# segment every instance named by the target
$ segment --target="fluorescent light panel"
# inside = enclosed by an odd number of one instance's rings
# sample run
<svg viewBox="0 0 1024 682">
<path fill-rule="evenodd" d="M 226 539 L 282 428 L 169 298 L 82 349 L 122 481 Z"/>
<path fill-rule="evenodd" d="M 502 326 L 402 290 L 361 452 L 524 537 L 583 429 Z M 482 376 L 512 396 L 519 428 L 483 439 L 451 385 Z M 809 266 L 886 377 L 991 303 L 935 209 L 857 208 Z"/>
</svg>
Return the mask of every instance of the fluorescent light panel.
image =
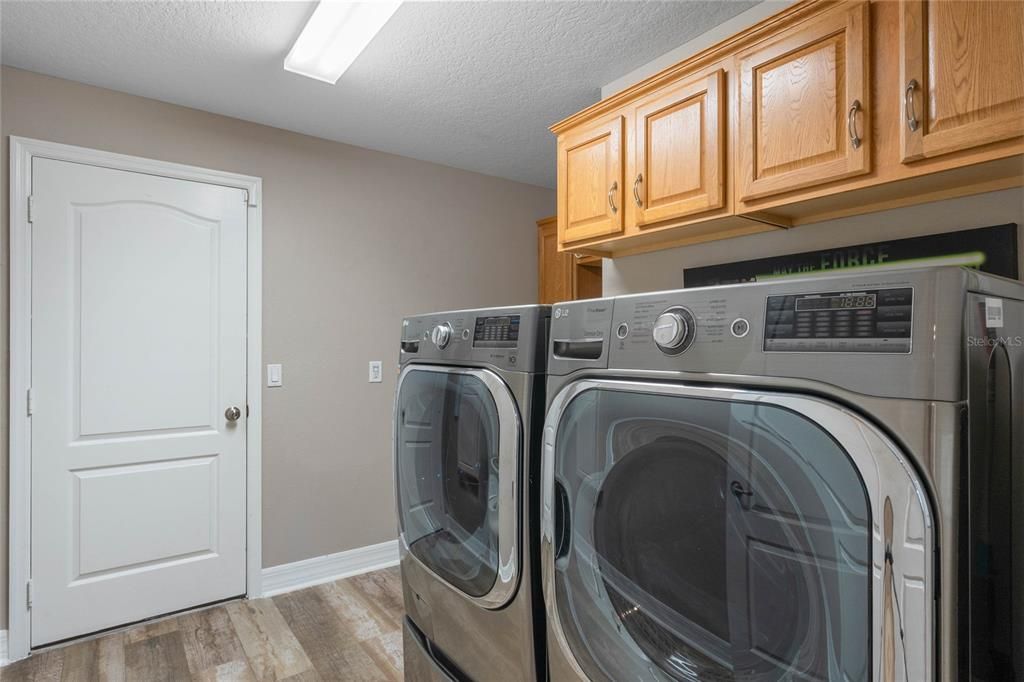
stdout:
<svg viewBox="0 0 1024 682">
<path fill-rule="evenodd" d="M 284 68 L 288 71 L 333 84 L 337 81 L 387 22 L 398 8 L 402 2 L 338 2 L 330 0 L 321 0 L 284 61 Z"/>
</svg>

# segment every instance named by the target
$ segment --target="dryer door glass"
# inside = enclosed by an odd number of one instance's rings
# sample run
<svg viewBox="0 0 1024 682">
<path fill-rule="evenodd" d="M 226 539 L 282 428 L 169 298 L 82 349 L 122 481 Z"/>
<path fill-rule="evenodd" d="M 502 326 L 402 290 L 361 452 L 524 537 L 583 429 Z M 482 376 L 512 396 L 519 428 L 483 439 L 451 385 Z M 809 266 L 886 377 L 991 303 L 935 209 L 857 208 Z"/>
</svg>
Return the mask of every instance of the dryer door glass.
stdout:
<svg viewBox="0 0 1024 682">
<path fill-rule="evenodd" d="M 553 578 L 558 624 L 580 667 L 593 679 L 756 680 L 866 680 L 872 678 L 872 519 L 866 485 L 853 460 L 829 433 L 796 412 L 769 404 L 597 389 L 582 392 L 567 405 L 558 424 L 553 463 L 561 523 L 569 535 L 556 544 Z"/>
<path fill-rule="evenodd" d="M 499 411 L 492 392 L 479 376 L 468 372 L 416 370 L 404 375 L 399 391 L 396 415 L 396 469 L 401 529 L 410 552 L 425 566 L 447 582 L 473 597 L 485 596 L 495 583 L 499 565 Z"/>
</svg>

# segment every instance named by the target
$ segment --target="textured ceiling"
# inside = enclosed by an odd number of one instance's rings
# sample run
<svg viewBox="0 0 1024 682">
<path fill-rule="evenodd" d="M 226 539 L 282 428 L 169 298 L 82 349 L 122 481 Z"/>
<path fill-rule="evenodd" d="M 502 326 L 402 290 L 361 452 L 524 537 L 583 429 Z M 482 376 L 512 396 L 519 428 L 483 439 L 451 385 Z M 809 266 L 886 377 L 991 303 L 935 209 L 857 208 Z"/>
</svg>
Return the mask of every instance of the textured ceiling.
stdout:
<svg viewBox="0 0 1024 682">
<path fill-rule="evenodd" d="M 749 8 L 757 2 L 691 0 L 680 2 L 406 2 L 335 86 L 283 71 L 282 61 L 315 5 L 311 2 L 0 2 L 0 34 L 3 64 L 343 142 L 543 186 L 554 186 L 554 141 L 546 126 L 598 100 L 601 86 Z"/>
</svg>

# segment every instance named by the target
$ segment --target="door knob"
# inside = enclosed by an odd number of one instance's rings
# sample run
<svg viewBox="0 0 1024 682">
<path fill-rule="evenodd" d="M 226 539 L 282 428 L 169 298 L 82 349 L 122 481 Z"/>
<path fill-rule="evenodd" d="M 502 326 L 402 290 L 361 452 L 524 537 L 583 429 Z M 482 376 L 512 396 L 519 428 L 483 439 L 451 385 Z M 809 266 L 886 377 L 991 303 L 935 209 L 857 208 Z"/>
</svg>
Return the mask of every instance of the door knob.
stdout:
<svg viewBox="0 0 1024 682">
<path fill-rule="evenodd" d="M 232 406 L 225 410 L 225 417 L 228 421 L 233 422 L 237 421 L 241 416 L 241 412 L 240 408 L 236 406 Z"/>
</svg>

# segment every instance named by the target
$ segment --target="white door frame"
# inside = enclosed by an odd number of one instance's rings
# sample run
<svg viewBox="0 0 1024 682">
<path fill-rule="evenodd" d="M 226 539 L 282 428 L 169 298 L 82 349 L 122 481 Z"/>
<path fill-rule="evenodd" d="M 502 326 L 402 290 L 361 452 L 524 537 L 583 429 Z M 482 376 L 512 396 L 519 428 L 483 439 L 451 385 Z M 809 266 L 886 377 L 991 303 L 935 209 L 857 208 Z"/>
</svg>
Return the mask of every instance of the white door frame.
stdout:
<svg viewBox="0 0 1024 682">
<path fill-rule="evenodd" d="M 28 584 L 31 574 L 31 423 L 28 413 L 28 393 L 31 377 L 31 239 L 29 217 L 29 199 L 32 193 L 32 160 L 37 157 L 238 188 L 248 191 L 247 240 L 247 337 L 246 386 L 249 415 L 246 426 L 246 597 L 255 598 L 262 594 L 261 509 L 262 267 L 261 178 L 136 157 L 20 137 L 10 136 L 10 266 L 9 487 L 9 592 L 8 657 L 13 662 L 30 654 L 30 610 L 28 602 Z"/>
</svg>

